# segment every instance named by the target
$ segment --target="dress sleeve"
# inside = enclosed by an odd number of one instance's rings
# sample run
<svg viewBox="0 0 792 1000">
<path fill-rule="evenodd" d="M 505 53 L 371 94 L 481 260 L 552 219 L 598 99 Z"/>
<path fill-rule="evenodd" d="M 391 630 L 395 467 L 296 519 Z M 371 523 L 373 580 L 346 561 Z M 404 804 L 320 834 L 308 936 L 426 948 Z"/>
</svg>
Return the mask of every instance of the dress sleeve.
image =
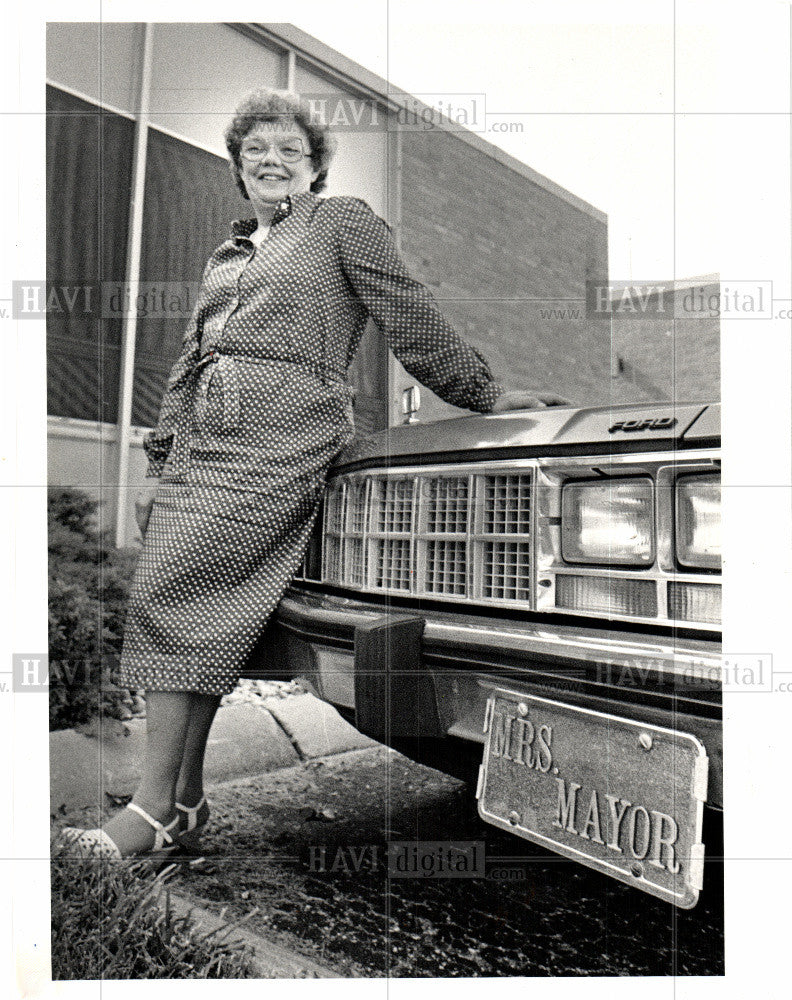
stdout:
<svg viewBox="0 0 792 1000">
<path fill-rule="evenodd" d="M 340 253 L 343 270 L 353 290 L 387 340 L 390 348 L 409 373 L 448 403 L 480 412 L 489 412 L 503 389 L 493 379 L 486 361 L 477 351 L 459 336 L 441 313 L 433 296 L 421 283 L 411 277 L 396 247 L 389 227 L 362 199 L 350 198 L 341 225 Z"/>
<path fill-rule="evenodd" d="M 182 340 L 182 348 L 179 356 L 171 369 L 161 403 L 156 427 L 144 437 L 143 446 L 148 460 L 147 477 L 157 477 L 161 475 L 171 449 L 181 404 L 181 388 L 185 381 L 188 373 L 200 357 L 200 335 L 198 323 L 200 310 L 201 294 L 200 289 L 195 306 Z M 206 264 L 200 288 L 202 289 L 211 265 Z"/>
</svg>

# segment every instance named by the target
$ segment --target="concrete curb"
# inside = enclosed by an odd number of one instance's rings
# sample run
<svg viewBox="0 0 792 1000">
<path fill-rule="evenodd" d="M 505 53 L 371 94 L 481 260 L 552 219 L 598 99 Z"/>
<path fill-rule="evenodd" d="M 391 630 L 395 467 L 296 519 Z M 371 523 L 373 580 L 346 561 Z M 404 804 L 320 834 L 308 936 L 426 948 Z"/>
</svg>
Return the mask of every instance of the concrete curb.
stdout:
<svg viewBox="0 0 792 1000">
<path fill-rule="evenodd" d="M 224 941 L 233 942 L 241 941 L 252 948 L 255 956 L 252 962 L 260 978 L 350 978 L 350 972 L 342 973 L 326 966 L 321 965 L 312 959 L 263 938 L 243 926 L 231 928 L 218 936 Z M 179 916 L 190 916 L 197 927 L 204 933 L 210 933 L 228 926 L 228 920 L 207 910 L 166 887 L 172 910 Z M 165 891 L 160 898 L 160 907 L 165 908 Z"/>
<path fill-rule="evenodd" d="M 309 693 L 294 697 L 265 699 L 265 706 L 287 735 L 302 760 L 333 755 L 356 749 L 362 749 L 375 745 L 375 741 L 359 732 L 340 715 L 333 706 Z"/>
<path fill-rule="evenodd" d="M 205 760 L 205 780 L 208 785 L 292 766 L 303 760 L 340 753 L 374 744 L 347 723 L 332 706 L 308 693 L 221 706 L 210 733 Z M 140 777 L 139 767 L 145 743 L 145 719 L 134 719 L 124 723 L 107 719 L 98 730 L 63 730 L 50 733 L 50 812 L 54 814 L 104 805 L 104 793 L 120 798 L 132 795 Z"/>
</svg>

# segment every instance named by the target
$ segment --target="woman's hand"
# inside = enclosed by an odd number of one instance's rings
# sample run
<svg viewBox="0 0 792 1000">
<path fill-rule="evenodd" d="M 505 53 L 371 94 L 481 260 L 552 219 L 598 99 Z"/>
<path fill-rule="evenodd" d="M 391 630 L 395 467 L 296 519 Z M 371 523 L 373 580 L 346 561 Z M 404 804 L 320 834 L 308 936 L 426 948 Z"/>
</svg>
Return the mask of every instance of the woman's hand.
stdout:
<svg viewBox="0 0 792 1000">
<path fill-rule="evenodd" d="M 136 498 L 135 505 L 135 516 L 141 534 L 145 536 L 159 482 L 157 481 L 141 488 Z"/>
<path fill-rule="evenodd" d="M 492 408 L 491 413 L 498 413 L 522 409 L 533 409 L 544 408 L 548 406 L 570 405 L 570 401 L 558 395 L 544 392 L 515 390 L 503 392 L 497 399 Z"/>
</svg>

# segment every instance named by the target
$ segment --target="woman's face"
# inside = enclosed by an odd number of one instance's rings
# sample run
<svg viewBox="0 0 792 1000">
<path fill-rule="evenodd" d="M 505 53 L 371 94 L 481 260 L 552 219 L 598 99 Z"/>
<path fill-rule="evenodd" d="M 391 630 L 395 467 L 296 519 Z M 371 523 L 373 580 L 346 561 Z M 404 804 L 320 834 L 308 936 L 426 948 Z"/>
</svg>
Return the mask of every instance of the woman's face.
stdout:
<svg viewBox="0 0 792 1000">
<path fill-rule="evenodd" d="M 307 191 L 318 175 L 310 158 L 311 147 L 306 133 L 296 121 L 258 122 L 243 139 L 240 152 L 240 174 L 254 208 L 257 202 L 266 205 L 279 202 L 287 196 Z M 302 149 L 304 155 L 297 159 L 293 159 L 294 151 Z"/>
</svg>

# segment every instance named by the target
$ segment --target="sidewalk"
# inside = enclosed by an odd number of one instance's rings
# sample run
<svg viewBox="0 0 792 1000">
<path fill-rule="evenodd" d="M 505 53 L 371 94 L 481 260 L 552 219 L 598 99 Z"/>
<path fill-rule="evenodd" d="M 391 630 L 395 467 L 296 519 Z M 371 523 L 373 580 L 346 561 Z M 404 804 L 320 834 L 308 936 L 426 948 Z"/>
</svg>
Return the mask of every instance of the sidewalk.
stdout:
<svg viewBox="0 0 792 1000">
<path fill-rule="evenodd" d="M 306 760 L 374 746 L 374 742 L 346 722 L 333 707 L 308 692 L 281 697 L 266 698 L 256 703 L 244 702 L 223 705 L 218 711 L 208 741 L 205 762 L 205 781 L 207 785 L 289 767 Z M 62 730 L 50 733 L 50 813 L 57 816 L 108 805 L 107 796 L 120 799 L 131 796 L 139 780 L 139 768 L 145 743 L 145 719 L 134 719 L 124 722 L 110 719 L 100 729 Z"/>
</svg>

